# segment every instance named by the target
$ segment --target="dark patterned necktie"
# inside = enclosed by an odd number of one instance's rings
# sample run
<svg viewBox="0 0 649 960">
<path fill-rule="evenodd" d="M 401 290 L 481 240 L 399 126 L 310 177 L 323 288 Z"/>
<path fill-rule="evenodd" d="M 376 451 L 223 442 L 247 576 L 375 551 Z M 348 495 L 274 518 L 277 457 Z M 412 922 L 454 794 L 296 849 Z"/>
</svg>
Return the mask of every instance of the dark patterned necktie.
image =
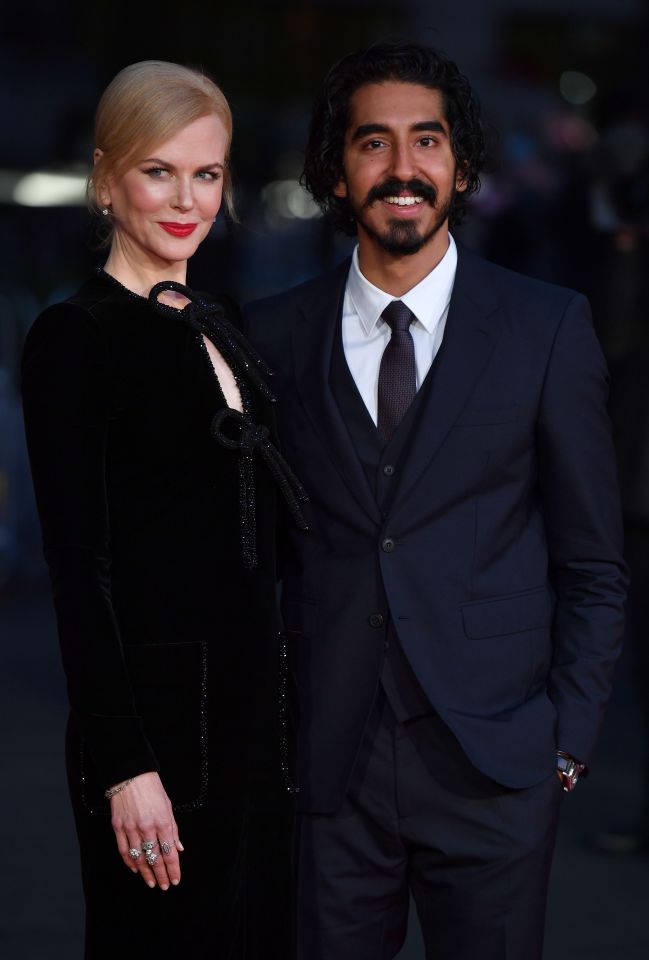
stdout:
<svg viewBox="0 0 649 960">
<path fill-rule="evenodd" d="M 378 427 L 385 440 L 389 439 L 408 409 L 416 393 L 416 367 L 414 345 L 409 328 L 416 315 L 400 300 L 393 300 L 383 312 L 381 317 L 391 328 L 391 338 L 382 355 L 379 371 L 378 388 Z"/>
</svg>

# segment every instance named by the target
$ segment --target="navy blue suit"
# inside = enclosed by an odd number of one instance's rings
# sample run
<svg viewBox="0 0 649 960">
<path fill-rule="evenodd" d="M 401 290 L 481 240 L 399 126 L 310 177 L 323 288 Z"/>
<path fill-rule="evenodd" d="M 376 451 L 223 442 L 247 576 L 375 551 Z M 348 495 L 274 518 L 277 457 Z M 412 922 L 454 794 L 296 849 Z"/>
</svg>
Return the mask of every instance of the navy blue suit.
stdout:
<svg viewBox="0 0 649 960">
<path fill-rule="evenodd" d="M 335 814 L 343 806 L 380 686 L 387 642 L 392 634 L 427 702 L 475 771 L 507 792 L 524 791 L 552 779 L 557 747 L 588 764 L 606 704 L 622 634 L 625 582 L 617 485 L 606 405 L 608 380 L 605 363 L 592 329 L 588 304 L 581 295 L 509 272 L 459 247 L 459 261 L 443 343 L 422 387 L 395 462 L 379 461 L 374 484 L 333 388 L 332 376 L 348 262 L 327 275 L 247 308 L 247 333 L 275 372 L 279 431 L 283 452 L 307 488 L 309 533 L 291 532 L 284 564 L 283 611 L 293 644 L 300 724 L 296 770 L 299 809 L 310 814 Z"/>
</svg>

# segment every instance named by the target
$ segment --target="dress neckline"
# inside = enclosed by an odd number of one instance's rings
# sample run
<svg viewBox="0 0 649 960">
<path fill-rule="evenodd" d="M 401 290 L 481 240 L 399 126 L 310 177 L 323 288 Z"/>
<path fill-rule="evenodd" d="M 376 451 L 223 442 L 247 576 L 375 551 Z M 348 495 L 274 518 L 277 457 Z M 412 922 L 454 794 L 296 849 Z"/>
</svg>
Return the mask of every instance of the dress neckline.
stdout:
<svg viewBox="0 0 649 960">
<path fill-rule="evenodd" d="M 130 298 L 136 301 L 149 303 L 149 297 L 136 293 L 126 286 L 105 270 L 103 266 L 98 266 L 95 271 L 97 276 L 105 280 Z M 175 307 L 168 304 L 163 305 L 169 309 L 175 311 L 180 315 L 184 307 Z"/>
</svg>

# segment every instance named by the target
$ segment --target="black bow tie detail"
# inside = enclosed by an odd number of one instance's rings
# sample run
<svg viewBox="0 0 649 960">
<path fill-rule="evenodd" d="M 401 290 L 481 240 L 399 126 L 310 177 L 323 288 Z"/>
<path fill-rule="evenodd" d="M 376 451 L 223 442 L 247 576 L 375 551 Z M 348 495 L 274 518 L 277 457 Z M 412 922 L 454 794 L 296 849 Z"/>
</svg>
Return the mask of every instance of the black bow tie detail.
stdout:
<svg viewBox="0 0 649 960">
<path fill-rule="evenodd" d="M 246 566 L 253 569 L 257 564 L 255 528 L 256 524 L 256 507 L 253 455 L 256 451 L 266 463 L 286 502 L 292 517 L 299 529 L 307 531 L 308 527 L 299 504 L 308 500 L 306 492 L 288 464 L 270 440 L 268 427 L 256 424 L 245 414 L 231 408 L 224 408 L 215 415 L 211 424 L 211 433 L 220 444 L 227 448 L 240 451 L 239 468 L 241 523 L 244 560 Z"/>
<path fill-rule="evenodd" d="M 163 281 L 156 284 L 149 293 L 149 300 L 154 308 L 163 315 L 179 318 L 188 324 L 191 328 L 207 337 L 235 368 L 238 373 L 250 380 L 251 384 L 267 399 L 274 402 L 275 398 L 263 377 L 273 375 L 272 371 L 234 325 L 226 317 L 222 304 L 207 301 L 194 291 L 184 285 L 174 281 Z M 158 301 L 159 295 L 165 291 L 178 292 L 190 302 L 180 310 Z"/>
<path fill-rule="evenodd" d="M 223 447 L 239 452 L 239 495 L 241 540 L 244 564 L 249 570 L 257 567 L 256 526 L 256 495 L 253 454 L 258 453 L 267 466 L 285 499 L 292 517 L 299 529 L 306 531 L 308 527 L 299 505 L 308 500 L 302 485 L 270 439 L 268 427 L 255 424 L 247 410 L 244 400 L 244 413 L 226 406 L 218 411 L 212 419 L 210 430 L 213 437 Z M 155 309 L 163 315 L 182 320 L 198 333 L 208 338 L 231 366 L 239 381 L 249 382 L 268 400 L 274 401 L 274 397 L 261 375 L 271 375 L 271 371 L 234 325 L 226 319 L 223 307 L 217 303 L 210 303 L 183 285 L 174 281 L 164 281 L 151 288 L 149 299 Z M 188 299 L 189 303 L 180 311 L 158 301 L 159 294 L 167 290 L 176 291 Z"/>
</svg>

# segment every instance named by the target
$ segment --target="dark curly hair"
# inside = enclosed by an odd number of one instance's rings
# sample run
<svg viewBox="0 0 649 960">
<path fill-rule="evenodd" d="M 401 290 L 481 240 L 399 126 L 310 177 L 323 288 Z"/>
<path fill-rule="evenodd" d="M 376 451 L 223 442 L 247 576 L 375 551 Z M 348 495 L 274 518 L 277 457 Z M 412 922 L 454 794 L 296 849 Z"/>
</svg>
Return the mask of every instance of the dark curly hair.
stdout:
<svg viewBox="0 0 649 960">
<path fill-rule="evenodd" d="M 327 75 L 314 104 L 305 153 L 304 169 L 300 180 L 323 211 L 332 217 L 334 226 L 351 235 L 356 232 L 356 223 L 347 199 L 336 197 L 332 192 L 343 176 L 343 150 L 351 97 L 363 85 L 390 81 L 418 84 L 440 91 L 451 133 L 451 145 L 455 159 L 466 180 L 466 190 L 456 193 L 449 217 L 450 225 L 461 223 L 467 199 L 481 188 L 479 174 L 486 161 L 485 140 L 479 105 L 467 79 L 452 61 L 440 52 L 426 46 L 409 42 L 381 42 L 347 56 L 334 65 Z"/>
</svg>

